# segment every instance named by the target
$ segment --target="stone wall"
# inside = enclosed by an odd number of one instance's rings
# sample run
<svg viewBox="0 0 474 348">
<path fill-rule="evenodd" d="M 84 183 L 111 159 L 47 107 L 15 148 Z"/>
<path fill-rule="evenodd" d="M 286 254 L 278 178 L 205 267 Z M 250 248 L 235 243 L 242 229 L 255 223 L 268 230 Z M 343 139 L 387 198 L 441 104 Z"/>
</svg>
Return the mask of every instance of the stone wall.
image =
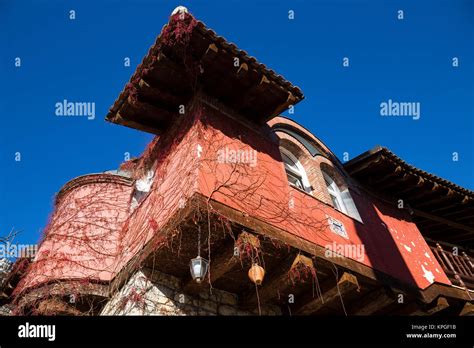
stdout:
<svg viewBox="0 0 474 348">
<path fill-rule="evenodd" d="M 0 306 L 0 316 L 11 316 L 12 314 L 12 310 L 10 306 L 8 305 L 2 305 L 4 306 Z"/>
<path fill-rule="evenodd" d="M 101 315 L 167 315 L 174 316 L 178 315 L 189 316 L 234 315 L 255 315 L 259 314 L 238 309 L 238 299 L 237 295 L 221 290 L 212 289 L 212 293 L 208 290 L 202 292 L 196 295 L 192 296 L 185 294 L 180 290 L 181 286 L 179 279 L 175 277 L 156 271 L 145 268 L 135 273 L 129 280 L 110 300 L 102 310 Z M 281 310 L 277 307 L 262 307 L 261 310 L 262 315 L 281 315 Z"/>
</svg>

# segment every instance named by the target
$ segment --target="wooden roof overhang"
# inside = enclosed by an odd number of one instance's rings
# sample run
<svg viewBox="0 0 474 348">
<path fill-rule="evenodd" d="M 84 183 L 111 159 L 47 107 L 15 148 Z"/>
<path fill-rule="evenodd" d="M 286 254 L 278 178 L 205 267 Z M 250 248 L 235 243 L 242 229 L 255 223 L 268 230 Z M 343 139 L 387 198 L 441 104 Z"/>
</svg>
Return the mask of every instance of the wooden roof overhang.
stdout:
<svg viewBox="0 0 474 348">
<path fill-rule="evenodd" d="M 162 133 L 179 114 L 180 105 L 187 105 L 193 97 L 201 93 L 216 99 L 221 103 L 231 108 L 244 117 L 259 124 L 263 124 L 269 119 L 305 98 L 301 90 L 270 69 L 211 30 L 188 13 L 178 13 L 170 17 L 169 23 L 165 25 L 157 39 L 106 116 L 106 121 L 157 134 Z"/>
<path fill-rule="evenodd" d="M 474 192 L 412 166 L 407 163 L 386 148 L 379 146 L 362 154 L 344 164 L 346 171 L 369 190 L 391 200 L 396 204 L 399 199 L 403 200 L 404 206 L 412 215 L 414 221 L 424 236 L 430 239 L 452 243 L 470 249 L 474 249 Z"/>
</svg>

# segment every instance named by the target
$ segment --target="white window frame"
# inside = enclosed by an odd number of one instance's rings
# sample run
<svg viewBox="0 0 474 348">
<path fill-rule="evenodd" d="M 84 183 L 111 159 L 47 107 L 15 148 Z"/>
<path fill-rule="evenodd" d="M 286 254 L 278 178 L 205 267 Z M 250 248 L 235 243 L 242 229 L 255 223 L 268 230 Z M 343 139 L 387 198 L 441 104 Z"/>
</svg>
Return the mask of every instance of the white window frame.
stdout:
<svg viewBox="0 0 474 348">
<path fill-rule="evenodd" d="M 326 186 L 330 196 L 334 196 L 336 203 L 337 204 L 333 207 L 340 211 L 346 214 L 347 214 L 347 210 L 343 201 L 341 192 L 338 186 L 334 180 L 334 179 L 324 172 L 323 173 L 323 174 L 325 181 Z M 334 203 L 331 197 L 331 201 Z"/>
<path fill-rule="evenodd" d="M 336 201 L 336 206 L 334 208 L 362 223 L 362 220 L 357 208 L 348 189 L 341 191 L 339 187 L 336 183 L 333 178 L 323 171 L 322 170 L 323 177 L 324 175 L 325 182 L 329 195 L 334 197 Z M 331 197 L 332 202 L 334 206 L 334 204 Z"/>
<path fill-rule="evenodd" d="M 154 170 L 149 170 L 146 174 L 135 182 L 135 187 L 132 195 L 131 206 L 132 211 L 136 209 L 145 198 L 148 194 L 150 192 L 154 177 Z"/>
<path fill-rule="evenodd" d="M 282 157 L 285 170 L 285 174 L 287 170 L 294 176 L 301 180 L 303 188 L 301 189 L 308 193 L 311 193 L 311 186 L 310 184 L 304 168 L 301 164 L 297 157 L 292 154 L 291 152 L 286 149 L 282 147 L 280 147 L 280 152 L 291 160 L 295 165 L 297 169 L 297 170 L 286 165 L 284 158 Z M 295 186 L 295 185 L 290 183 L 290 185 Z"/>
</svg>

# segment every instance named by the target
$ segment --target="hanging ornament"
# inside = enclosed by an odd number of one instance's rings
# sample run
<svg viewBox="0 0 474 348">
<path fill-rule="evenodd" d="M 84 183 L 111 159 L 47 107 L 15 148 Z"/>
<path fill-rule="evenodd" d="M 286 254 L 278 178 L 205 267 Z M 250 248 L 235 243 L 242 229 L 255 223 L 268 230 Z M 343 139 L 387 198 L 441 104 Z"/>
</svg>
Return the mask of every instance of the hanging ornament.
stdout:
<svg viewBox="0 0 474 348">
<path fill-rule="evenodd" d="M 265 276 L 265 269 L 256 263 L 254 263 L 251 267 L 248 272 L 248 277 L 249 277 L 251 281 L 257 285 L 261 285 L 263 281 L 264 276 Z"/>
<path fill-rule="evenodd" d="M 200 284 L 205 277 L 207 273 L 209 266 L 209 262 L 205 259 L 200 256 L 200 242 L 201 230 L 199 225 L 198 238 L 198 256 L 195 258 L 191 259 L 190 264 L 190 272 L 193 280 Z"/>
<path fill-rule="evenodd" d="M 196 256 L 198 257 L 191 259 L 190 264 L 190 270 L 192 278 L 198 283 L 201 283 L 202 281 L 205 277 L 207 273 L 209 264 L 208 261 L 200 256 Z"/>
</svg>

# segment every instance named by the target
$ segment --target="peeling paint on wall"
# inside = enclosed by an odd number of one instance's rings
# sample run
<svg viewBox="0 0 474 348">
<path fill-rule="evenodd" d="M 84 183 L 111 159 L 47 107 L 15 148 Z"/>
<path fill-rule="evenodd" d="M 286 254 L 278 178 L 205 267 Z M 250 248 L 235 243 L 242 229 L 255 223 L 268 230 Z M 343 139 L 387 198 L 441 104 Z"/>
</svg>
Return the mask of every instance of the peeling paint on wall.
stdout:
<svg viewBox="0 0 474 348">
<path fill-rule="evenodd" d="M 429 283 L 433 283 L 435 278 L 432 272 L 424 268 L 423 264 L 422 266 L 423 276 Z"/>
</svg>

